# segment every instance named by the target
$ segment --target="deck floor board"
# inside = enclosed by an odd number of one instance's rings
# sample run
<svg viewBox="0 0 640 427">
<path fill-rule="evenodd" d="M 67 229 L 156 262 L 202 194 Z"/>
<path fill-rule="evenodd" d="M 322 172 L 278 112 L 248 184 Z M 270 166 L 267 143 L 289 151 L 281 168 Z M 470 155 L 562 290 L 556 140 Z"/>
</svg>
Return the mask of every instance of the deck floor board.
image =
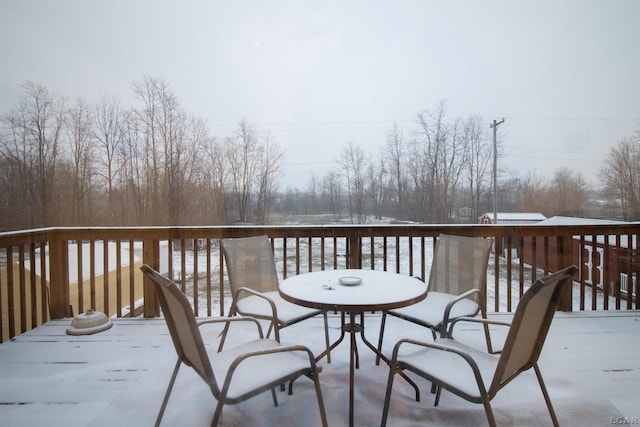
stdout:
<svg viewBox="0 0 640 427">
<path fill-rule="evenodd" d="M 0 424 L 28 426 L 52 425 L 69 426 L 152 424 L 175 361 L 175 353 L 163 319 L 115 319 L 113 328 L 93 335 L 73 336 L 64 333 L 71 320 L 52 321 L 0 345 Z M 609 402 L 614 411 L 609 415 L 603 413 L 603 420 L 611 420 L 618 416 L 627 417 L 631 421 L 640 417 L 640 356 L 640 311 L 602 312 L 557 313 L 541 356 L 540 365 L 551 395 L 560 400 L 574 396 L 579 393 L 596 401 Z M 318 352 L 322 349 L 322 319 L 312 319 L 303 326 L 293 326 L 282 331 L 283 343 L 301 343 Z M 183 397 L 174 397 L 167 414 L 167 425 L 171 425 L 171 413 L 180 420 L 180 405 L 197 409 L 200 398 L 203 402 L 214 401 L 205 388 L 193 385 Z M 428 339 L 426 331 L 396 319 L 390 319 L 383 349 L 388 354 L 395 341 L 401 337 Z M 328 367 L 323 359 L 320 364 L 332 370 L 348 370 L 348 345 L 344 342 L 332 354 L 334 362 Z M 361 364 L 384 380 L 388 367 L 372 367 L 372 357 L 364 347 L 361 351 Z M 367 335 L 373 343 L 377 340 L 379 316 L 374 314 L 367 317 Z M 322 389 L 327 394 L 345 392 L 346 378 L 343 384 L 334 383 L 328 373 Z M 482 343 L 481 331 L 473 326 L 458 331 L 463 338 Z M 220 329 L 217 325 L 203 329 L 205 342 L 215 345 Z M 229 344 L 256 333 L 245 325 L 235 332 Z M 522 387 L 522 394 L 541 405 L 537 387 Z M 310 391 L 310 386 L 301 380 L 291 400 Z M 188 386 L 193 379 L 185 369 L 175 387 Z M 136 416 L 115 410 L 130 403 L 134 414 L 137 400 L 141 409 Z M 330 316 L 332 339 L 339 333 L 339 317 Z M 468 405 L 459 400 L 449 399 L 446 403 L 465 409 Z M 249 416 L 241 411 L 228 417 L 230 422 L 238 417 Z M 508 313 L 491 316 L 502 320 L 510 320 Z M 495 329 L 496 338 L 504 333 Z M 423 388 L 423 394 L 429 396 L 428 390 Z M 424 406 L 429 409 L 430 403 L 424 402 Z M 496 397 L 498 408 L 502 402 Z M 536 381 L 529 378 L 522 381 Z"/>
</svg>

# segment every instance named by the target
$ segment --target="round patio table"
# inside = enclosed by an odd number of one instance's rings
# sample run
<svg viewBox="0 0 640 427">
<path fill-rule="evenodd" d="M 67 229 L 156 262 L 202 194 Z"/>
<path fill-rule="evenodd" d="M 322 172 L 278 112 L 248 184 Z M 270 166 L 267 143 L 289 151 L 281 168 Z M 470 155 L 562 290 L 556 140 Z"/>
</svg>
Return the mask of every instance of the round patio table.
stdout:
<svg viewBox="0 0 640 427">
<path fill-rule="evenodd" d="M 327 352 L 334 348 L 344 339 L 345 333 L 350 333 L 350 366 L 349 425 L 353 427 L 354 417 L 354 369 L 359 366 L 355 333 L 360 333 L 362 341 L 388 364 L 389 360 L 371 343 L 366 338 L 364 332 L 364 313 L 370 311 L 380 311 L 404 307 L 418 302 L 426 297 L 427 287 L 425 283 L 416 278 L 392 272 L 360 269 L 342 269 L 306 273 L 290 277 L 281 282 L 279 292 L 284 299 L 293 303 L 307 307 L 341 312 L 342 330 L 340 338 L 318 356 L 317 360 L 321 359 Z M 360 315 L 360 324 L 355 321 L 355 315 Z M 349 314 L 349 322 L 345 323 L 345 314 Z"/>
</svg>

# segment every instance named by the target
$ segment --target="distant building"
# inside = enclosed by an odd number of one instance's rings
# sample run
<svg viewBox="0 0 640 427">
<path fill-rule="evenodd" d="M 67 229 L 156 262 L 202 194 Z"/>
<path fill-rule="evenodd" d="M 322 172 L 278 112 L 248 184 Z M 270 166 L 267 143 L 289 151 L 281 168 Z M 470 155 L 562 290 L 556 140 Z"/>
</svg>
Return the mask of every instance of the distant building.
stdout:
<svg viewBox="0 0 640 427">
<path fill-rule="evenodd" d="M 539 223 L 547 219 L 542 213 L 513 213 L 497 212 L 497 220 L 494 224 L 494 215 L 492 211 L 491 213 L 486 213 L 480 217 L 479 223 L 482 224 L 509 225 L 530 225 Z M 495 242 L 494 253 L 504 257 L 508 254 L 502 249 L 509 246 L 506 241 L 506 236 Z M 518 257 L 517 249 L 520 245 L 518 240 L 514 237 L 511 237 L 512 256 L 514 258 Z"/>
<path fill-rule="evenodd" d="M 624 296 L 629 292 L 633 295 L 637 293 L 638 285 L 633 270 L 638 268 L 638 243 L 633 235 L 608 236 L 605 240 L 605 235 L 597 235 L 594 243 L 592 236 L 574 236 L 572 243 L 573 264 L 579 267 L 579 276 L 575 278 L 613 295 L 619 289 Z M 522 259 L 525 263 L 550 271 L 556 271 L 561 267 L 557 255 L 557 239 L 553 237 L 548 237 L 545 248 L 545 237 L 524 236 Z M 540 225 L 562 226 L 567 225 L 620 224 L 624 222 L 616 221 L 556 216 L 538 223 Z"/>
<path fill-rule="evenodd" d="M 494 213 L 486 213 L 480 217 L 479 224 L 488 224 L 509 225 L 520 225 L 535 224 L 547 219 L 542 213 L 511 213 L 497 212 L 497 221 L 494 222 Z"/>
</svg>

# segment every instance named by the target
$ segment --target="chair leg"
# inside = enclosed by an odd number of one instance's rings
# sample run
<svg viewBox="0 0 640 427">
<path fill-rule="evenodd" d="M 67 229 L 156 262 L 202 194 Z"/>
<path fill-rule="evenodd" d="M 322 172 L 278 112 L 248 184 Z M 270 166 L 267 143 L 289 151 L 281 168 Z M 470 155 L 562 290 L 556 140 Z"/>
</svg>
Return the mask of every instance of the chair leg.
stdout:
<svg viewBox="0 0 640 427">
<path fill-rule="evenodd" d="M 384 330 L 386 321 L 386 317 L 387 315 L 386 311 L 383 311 L 382 314 L 380 329 L 379 335 L 378 348 L 378 352 L 382 353 L 381 352 L 381 349 L 383 341 Z M 379 366 L 380 360 L 380 356 L 376 354 L 376 359 L 375 363 L 378 367 Z"/>
<path fill-rule="evenodd" d="M 545 400 L 548 409 L 554 426 L 556 427 L 560 426 L 555 412 L 553 407 L 545 385 L 540 371 L 536 362 L 533 366 Z"/>
<path fill-rule="evenodd" d="M 315 369 L 312 375 L 316 391 L 317 400 L 321 418 L 322 426 L 327 427 L 328 425 L 321 388 L 318 372 Z"/>
<path fill-rule="evenodd" d="M 171 378 L 160 408 L 155 424 L 156 427 L 159 427 L 165 410 L 168 402 L 169 397 L 171 393 L 178 372 L 182 362 L 179 358 L 174 368 Z"/>
<path fill-rule="evenodd" d="M 388 378 L 384 404 L 383 407 L 383 411 L 381 423 L 381 426 L 384 427 L 386 426 L 388 415 L 391 395 L 393 383 L 396 371 L 395 364 L 395 360 L 391 362 L 389 369 L 389 374 Z"/>
<path fill-rule="evenodd" d="M 218 349 L 218 352 L 221 352 L 223 348 L 226 337 L 229 329 L 230 324 L 231 323 L 227 322 L 223 330 L 220 334 L 220 338 L 221 337 Z M 229 312 L 228 317 L 236 316 L 235 303 L 232 303 L 232 307 L 231 307 Z"/>
<path fill-rule="evenodd" d="M 487 395 L 483 396 L 483 403 L 489 426 L 492 427 L 496 427 L 495 417 L 494 416 L 489 399 Z"/>
<path fill-rule="evenodd" d="M 216 427 L 221 420 L 222 420 L 222 415 L 223 401 L 220 397 L 217 403 L 213 418 L 211 424 L 212 427 Z"/>
<path fill-rule="evenodd" d="M 438 406 L 441 394 L 442 388 L 441 386 L 434 384 L 432 384 L 432 393 L 436 393 L 435 394 L 434 406 Z"/>
</svg>

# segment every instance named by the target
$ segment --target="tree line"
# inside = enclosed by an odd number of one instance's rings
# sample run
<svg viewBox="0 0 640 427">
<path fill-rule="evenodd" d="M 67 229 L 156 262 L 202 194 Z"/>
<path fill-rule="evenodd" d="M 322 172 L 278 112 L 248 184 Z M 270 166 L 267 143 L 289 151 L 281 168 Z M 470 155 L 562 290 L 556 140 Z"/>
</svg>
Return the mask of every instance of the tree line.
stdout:
<svg viewBox="0 0 640 427">
<path fill-rule="evenodd" d="M 338 157 L 336 168 L 319 177 L 313 176 L 306 190 L 290 189 L 282 195 L 280 208 L 286 212 L 299 214 L 327 211 L 332 212 L 332 219 L 360 223 L 384 217 L 424 223 L 477 223 L 481 215 L 493 212 L 493 143 L 487 123 L 478 116 L 450 119 L 446 116 L 446 103 L 440 103 L 436 108 L 418 113 L 413 131 L 408 134 L 395 125 L 388 133 L 385 145 L 368 152 L 359 144 L 349 143 Z M 640 220 L 640 130 L 634 136 L 622 139 L 608 154 L 599 173 L 602 188 L 592 188 L 581 174 L 566 167 L 559 168 L 548 178 L 534 171 L 523 176 L 503 166 L 503 151 L 499 140 L 496 149 L 498 182 L 495 194 L 500 212 L 530 212 L 541 213 L 548 217 L 559 215 L 626 220 Z"/>
<path fill-rule="evenodd" d="M 95 105 L 89 105 L 80 98 L 70 103 L 38 84 L 28 82 L 23 86 L 24 92 L 14 107 L 0 119 L 0 229 L 24 229 L 48 226 L 126 225 L 190 225 L 223 224 L 235 221 L 266 222 L 276 195 L 277 174 L 282 165 L 283 151 L 269 133 L 261 133 L 247 120 L 241 119 L 232 135 L 221 138 L 212 135 L 201 118 L 187 114 L 165 80 L 146 76 L 133 86 L 139 106 L 126 109 L 118 99 L 104 97 Z"/>
<path fill-rule="evenodd" d="M 486 122 L 479 116 L 449 119 L 444 102 L 416 114 L 415 125 L 409 133 L 396 125 L 387 132 L 385 144 L 365 150 L 363 143 L 350 143 L 336 156 L 336 167 L 323 176 L 312 176 L 306 188 L 281 190 L 277 185 L 285 154 L 273 136 L 242 118 L 230 135 L 221 138 L 212 134 L 203 119 L 186 113 L 165 79 L 146 76 L 132 86 L 138 105 L 126 108 L 117 98 L 102 97 L 94 106 L 79 98 L 70 102 L 34 82 L 27 82 L 15 106 L 0 119 L 0 230 L 25 229 L 49 226 L 216 225 L 238 222 L 269 223 L 271 214 L 330 213 L 335 221 L 362 223 L 373 217 L 430 223 L 475 223 L 481 214 L 492 210 L 493 143 Z M 546 215 L 589 213 L 591 199 L 607 200 L 606 210 L 621 214 L 622 219 L 640 219 L 640 131 L 612 148 L 600 172 L 603 188 L 597 191 L 588 187 L 583 177 L 567 168 L 556 171 L 550 181 L 533 173 L 521 178 L 502 167 L 502 149 L 498 143 L 497 152 L 499 175 L 497 194 L 500 211 L 540 212 Z"/>
</svg>

